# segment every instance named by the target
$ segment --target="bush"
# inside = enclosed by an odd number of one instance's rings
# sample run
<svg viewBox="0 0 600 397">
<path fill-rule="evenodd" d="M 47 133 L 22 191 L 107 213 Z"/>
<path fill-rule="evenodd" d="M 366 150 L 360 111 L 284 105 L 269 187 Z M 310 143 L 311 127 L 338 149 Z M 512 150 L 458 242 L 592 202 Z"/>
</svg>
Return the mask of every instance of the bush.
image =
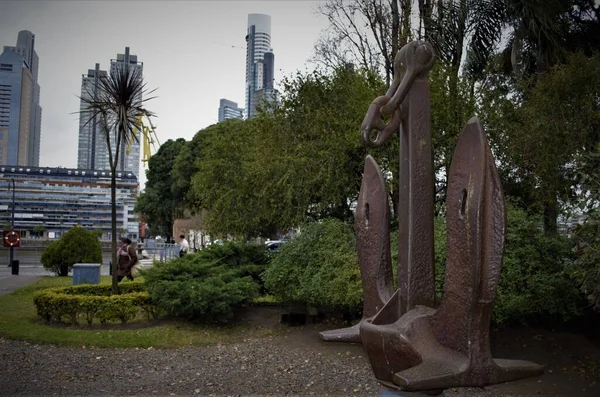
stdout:
<svg viewBox="0 0 600 397">
<path fill-rule="evenodd" d="M 281 247 L 278 254 L 264 272 L 263 278 L 267 288 L 279 302 L 286 304 L 306 304 L 314 306 L 328 306 L 337 307 L 352 313 L 359 313 L 362 308 L 362 285 L 355 245 L 355 237 L 351 225 L 333 219 L 309 224 L 303 227 L 297 237 Z"/>
<path fill-rule="evenodd" d="M 142 271 L 152 301 L 159 307 L 171 315 L 185 316 L 191 319 L 231 313 L 233 305 L 251 302 L 260 292 L 259 276 L 268 260 L 266 248 L 260 245 L 228 242 L 221 246 L 217 245 L 195 254 L 190 254 L 166 263 L 157 263 L 152 268 Z"/>
<path fill-rule="evenodd" d="M 600 214 L 597 210 L 588 214 L 585 224 L 579 225 L 575 228 L 575 237 L 577 245 L 577 258 L 571 267 L 570 272 L 579 283 L 582 291 L 588 300 L 596 310 L 600 309 Z"/>
<path fill-rule="evenodd" d="M 102 325 L 112 321 L 119 321 L 124 324 L 136 317 L 141 309 L 147 314 L 148 319 L 157 317 L 159 312 L 155 306 L 151 303 L 149 295 L 145 290 L 144 284 L 140 282 L 122 283 L 120 295 L 110 295 L 111 285 L 85 285 L 70 287 L 60 287 L 41 290 L 34 293 L 34 302 L 38 315 L 46 321 L 59 323 L 78 324 L 82 317 L 90 326 L 94 319 L 98 320 Z"/>
<path fill-rule="evenodd" d="M 250 276 L 259 286 L 261 295 L 266 292 L 261 276 L 271 258 L 268 251 L 264 245 L 244 243 L 236 243 L 228 241 L 221 245 L 212 245 L 194 255 L 198 255 L 198 261 L 204 262 L 208 263 L 218 261 L 218 263 L 227 265 L 230 268 L 240 270 L 240 276 Z"/>
<path fill-rule="evenodd" d="M 568 273 L 568 269 L 574 258 L 571 241 L 565 236 L 545 234 L 542 227 L 543 222 L 541 216 L 530 215 L 524 210 L 509 202 L 507 206 L 507 234 L 503 265 L 493 317 L 493 321 L 498 325 L 509 323 L 523 323 L 537 320 L 564 321 L 579 314 L 582 302 L 577 283 Z"/>
<path fill-rule="evenodd" d="M 42 254 L 41 261 L 44 267 L 49 270 L 60 276 L 67 276 L 75 263 L 102 263 L 102 256 L 101 245 L 96 234 L 79 226 L 76 226 L 63 235 L 60 239 L 52 242 L 48 245 Z"/>
</svg>

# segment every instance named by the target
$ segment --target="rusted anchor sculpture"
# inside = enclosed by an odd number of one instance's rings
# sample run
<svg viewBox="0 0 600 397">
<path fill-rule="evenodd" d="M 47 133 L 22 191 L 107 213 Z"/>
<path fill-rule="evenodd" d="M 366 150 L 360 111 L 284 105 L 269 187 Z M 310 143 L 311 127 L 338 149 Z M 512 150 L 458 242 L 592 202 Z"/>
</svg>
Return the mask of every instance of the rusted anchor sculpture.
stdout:
<svg viewBox="0 0 600 397">
<path fill-rule="evenodd" d="M 463 129 L 456 146 L 448 176 L 447 201 L 447 251 L 444 296 L 438 309 L 435 304 L 433 227 L 434 217 L 434 182 L 430 127 L 429 72 L 435 61 L 435 55 L 430 43 L 415 41 L 407 44 L 396 54 L 394 80 L 386 95 L 375 99 L 369 108 L 361 127 L 363 145 L 374 147 L 382 144 L 400 127 L 400 165 L 398 217 L 399 223 L 398 288 L 394 291 L 389 246 L 389 207 L 383 175 L 374 159 L 367 155 L 355 219 L 355 227 L 364 293 L 363 318 L 356 326 L 321 333 L 322 339 L 328 341 L 362 342 L 376 378 L 386 387 L 411 391 L 437 391 L 453 387 L 472 386 L 479 387 L 541 374 L 544 367 L 526 361 L 495 359 L 491 356 L 489 334 L 491 315 L 500 275 L 505 237 L 505 203 L 502 189 L 489 145 L 478 119 L 473 117 Z M 382 113 L 392 115 L 387 125 L 381 118 Z"/>
</svg>

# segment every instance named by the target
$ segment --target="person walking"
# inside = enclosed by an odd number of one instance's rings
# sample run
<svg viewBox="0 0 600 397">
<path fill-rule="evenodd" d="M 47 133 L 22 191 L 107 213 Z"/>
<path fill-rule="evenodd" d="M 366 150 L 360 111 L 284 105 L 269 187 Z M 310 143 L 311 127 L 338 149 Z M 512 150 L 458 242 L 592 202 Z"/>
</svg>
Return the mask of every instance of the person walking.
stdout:
<svg viewBox="0 0 600 397">
<path fill-rule="evenodd" d="M 121 245 L 117 252 L 117 274 L 118 282 L 120 282 L 126 277 L 131 280 L 133 280 L 132 269 L 134 265 L 138 262 L 138 258 L 136 252 L 135 247 L 132 246 L 132 241 L 128 238 L 121 238 Z"/>
<path fill-rule="evenodd" d="M 180 237 L 180 250 L 179 254 L 181 258 L 182 257 L 186 255 L 188 253 L 189 249 L 189 244 L 187 240 L 185 239 L 185 235 L 181 234 L 183 235 L 178 236 Z"/>
</svg>

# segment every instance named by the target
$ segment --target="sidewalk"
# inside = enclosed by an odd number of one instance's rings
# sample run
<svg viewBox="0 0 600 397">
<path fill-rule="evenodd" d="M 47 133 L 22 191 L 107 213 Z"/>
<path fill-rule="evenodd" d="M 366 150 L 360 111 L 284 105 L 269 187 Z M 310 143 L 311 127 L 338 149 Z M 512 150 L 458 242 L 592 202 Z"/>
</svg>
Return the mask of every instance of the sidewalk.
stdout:
<svg viewBox="0 0 600 397">
<path fill-rule="evenodd" d="M 2 296 L 12 292 L 16 290 L 31 284 L 37 281 L 42 278 L 42 276 L 24 275 L 2 275 L 0 278 L 0 296 Z"/>
</svg>

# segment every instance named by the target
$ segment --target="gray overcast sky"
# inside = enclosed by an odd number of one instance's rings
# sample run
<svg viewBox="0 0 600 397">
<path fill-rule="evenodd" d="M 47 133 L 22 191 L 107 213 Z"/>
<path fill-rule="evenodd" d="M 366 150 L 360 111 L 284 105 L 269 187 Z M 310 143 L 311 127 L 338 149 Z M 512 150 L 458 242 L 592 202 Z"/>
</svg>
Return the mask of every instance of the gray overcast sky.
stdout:
<svg viewBox="0 0 600 397">
<path fill-rule="evenodd" d="M 19 30 L 29 30 L 36 35 L 36 51 L 39 56 L 39 81 L 41 92 L 42 120 L 40 166 L 77 167 L 78 120 L 79 98 L 82 76 L 98 62 L 103 70 L 108 70 L 110 59 L 123 52 L 126 46 L 144 63 L 144 75 L 148 88 L 157 88 L 157 97 L 145 105 L 159 116 L 154 121 L 160 142 L 181 137 L 189 140 L 199 130 L 216 122 L 220 97 L 230 99 L 244 107 L 245 39 L 248 13 L 264 13 L 272 16 L 271 33 L 275 57 L 276 81 L 299 70 L 314 69 L 307 61 L 313 54 L 313 46 L 321 31 L 327 27 L 327 21 L 315 13 L 318 1 L 96 1 L 22 1 L 0 1 L 0 46 L 15 45 Z"/>
</svg>

